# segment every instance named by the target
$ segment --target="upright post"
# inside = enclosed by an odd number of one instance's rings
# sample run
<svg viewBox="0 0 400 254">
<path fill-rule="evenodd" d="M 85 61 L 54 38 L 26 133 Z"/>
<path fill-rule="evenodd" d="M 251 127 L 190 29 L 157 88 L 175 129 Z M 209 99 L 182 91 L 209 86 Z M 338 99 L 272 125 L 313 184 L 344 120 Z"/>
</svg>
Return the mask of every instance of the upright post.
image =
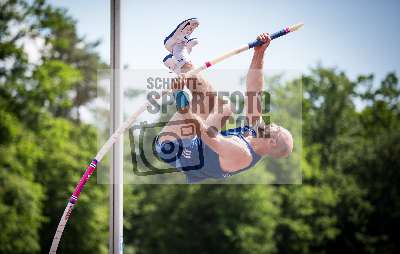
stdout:
<svg viewBox="0 0 400 254">
<path fill-rule="evenodd" d="M 111 155 L 110 176 L 110 196 L 109 205 L 110 209 L 109 228 L 109 254 L 123 254 L 123 138 L 119 136 L 119 140 L 114 144 Z M 111 55 L 111 67 L 112 71 L 111 88 L 111 96 L 110 100 L 111 104 L 111 133 L 114 133 L 118 127 L 122 124 L 123 119 L 122 110 L 122 90 L 120 84 L 120 77 L 119 73 L 120 67 L 120 24 L 121 4 L 120 0 L 111 0 Z"/>
</svg>

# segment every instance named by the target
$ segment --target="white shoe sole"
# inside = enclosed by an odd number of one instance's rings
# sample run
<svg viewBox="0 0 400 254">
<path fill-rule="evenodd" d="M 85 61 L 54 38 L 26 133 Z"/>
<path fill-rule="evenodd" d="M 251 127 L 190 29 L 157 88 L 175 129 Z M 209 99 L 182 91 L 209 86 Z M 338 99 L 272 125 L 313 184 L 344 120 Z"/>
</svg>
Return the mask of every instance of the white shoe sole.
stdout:
<svg viewBox="0 0 400 254">
<path fill-rule="evenodd" d="M 189 36 L 192 32 L 188 32 L 183 30 L 188 26 L 192 26 L 194 31 L 194 29 L 199 25 L 199 21 L 195 18 L 190 18 L 192 19 L 188 19 L 181 22 L 170 35 L 166 37 L 164 41 L 164 45 L 169 52 L 172 52 L 172 49 L 174 45 L 184 39 L 185 36 Z"/>
</svg>

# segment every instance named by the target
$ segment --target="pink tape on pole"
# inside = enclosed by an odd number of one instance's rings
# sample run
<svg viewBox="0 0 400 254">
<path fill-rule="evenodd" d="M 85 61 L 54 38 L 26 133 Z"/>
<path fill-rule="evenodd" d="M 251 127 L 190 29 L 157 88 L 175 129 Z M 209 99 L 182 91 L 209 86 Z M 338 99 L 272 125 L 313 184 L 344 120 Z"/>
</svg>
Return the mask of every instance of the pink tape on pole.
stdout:
<svg viewBox="0 0 400 254">
<path fill-rule="evenodd" d="M 98 160 L 94 159 L 87 168 L 84 174 L 80 180 L 73 193 L 72 196 L 76 198 L 76 200 L 79 196 L 84 186 L 89 179 L 92 174 L 95 170 L 97 166 L 97 161 Z"/>
</svg>

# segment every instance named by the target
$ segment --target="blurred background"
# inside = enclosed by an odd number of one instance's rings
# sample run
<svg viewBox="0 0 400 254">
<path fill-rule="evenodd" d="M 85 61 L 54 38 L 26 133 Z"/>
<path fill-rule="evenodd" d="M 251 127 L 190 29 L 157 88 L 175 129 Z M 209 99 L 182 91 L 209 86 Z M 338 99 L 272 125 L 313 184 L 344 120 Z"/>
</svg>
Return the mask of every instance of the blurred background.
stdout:
<svg viewBox="0 0 400 254">
<path fill-rule="evenodd" d="M 272 43 L 266 57 L 265 68 L 289 75 L 280 81 L 283 88 L 302 83 L 302 151 L 301 155 L 302 185 L 126 185 L 124 195 L 124 235 L 125 253 L 377 253 L 399 253 L 400 201 L 399 189 L 400 121 L 400 88 L 398 80 L 400 49 L 398 1 L 266 1 L 122 1 L 122 64 L 129 69 L 162 69 L 162 58 L 167 54 L 161 42 L 181 20 L 191 17 L 199 17 L 201 24 L 195 34 L 201 40 L 191 56 L 196 64 L 249 41 L 262 31 L 272 32 L 302 20 L 306 25 L 301 31 Z M 92 117 L 96 110 L 93 101 L 97 95 L 97 70 L 108 68 L 110 61 L 110 2 L 105 0 L 89 1 L 0 0 L 0 253 L 47 253 L 55 230 L 67 200 L 88 162 L 97 151 L 98 132 Z M 59 248 L 59 253 L 108 253 L 108 185 L 98 184 L 93 179 L 87 185 L 68 223 Z M 247 69 L 250 61 L 250 54 L 243 54 L 215 67 L 225 69 Z"/>
</svg>

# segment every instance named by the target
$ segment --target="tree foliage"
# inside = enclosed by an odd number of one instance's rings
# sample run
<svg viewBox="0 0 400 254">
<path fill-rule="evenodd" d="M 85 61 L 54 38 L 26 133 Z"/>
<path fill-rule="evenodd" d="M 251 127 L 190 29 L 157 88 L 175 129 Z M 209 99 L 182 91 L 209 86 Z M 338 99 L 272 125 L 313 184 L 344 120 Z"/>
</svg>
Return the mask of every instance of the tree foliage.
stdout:
<svg viewBox="0 0 400 254">
<path fill-rule="evenodd" d="M 97 54 L 91 50 L 96 45 L 87 43 L 76 34 L 75 22 L 62 10 L 51 6 L 42 1 L 15 1 L 1 1 L 0 40 L 0 164 L 0 253 L 30 253 L 47 252 L 57 225 L 69 195 L 82 174 L 82 170 L 96 149 L 96 133 L 94 128 L 85 124 L 78 124 L 76 116 L 72 116 L 73 109 L 85 104 L 89 100 L 82 100 L 77 103 L 77 96 L 73 93 L 80 85 L 91 91 L 95 88 L 95 70 L 104 65 Z M 73 244 L 61 244 L 60 251 L 66 253 L 74 252 L 83 253 L 107 253 L 107 212 L 105 188 L 92 182 L 80 199 L 80 209 L 76 211 L 64 235 L 64 240 Z M 32 54 L 27 49 L 27 44 L 44 42 L 39 51 L 40 59 L 30 59 Z M 79 233 L 86 237 L 76 237 Z M 61 54 L 62 44 L 65 51 Z M 86 63 L 91 68 L 84 68 Z M 83 84 L 88 80 L 88 87 Z"/>
</svg>

